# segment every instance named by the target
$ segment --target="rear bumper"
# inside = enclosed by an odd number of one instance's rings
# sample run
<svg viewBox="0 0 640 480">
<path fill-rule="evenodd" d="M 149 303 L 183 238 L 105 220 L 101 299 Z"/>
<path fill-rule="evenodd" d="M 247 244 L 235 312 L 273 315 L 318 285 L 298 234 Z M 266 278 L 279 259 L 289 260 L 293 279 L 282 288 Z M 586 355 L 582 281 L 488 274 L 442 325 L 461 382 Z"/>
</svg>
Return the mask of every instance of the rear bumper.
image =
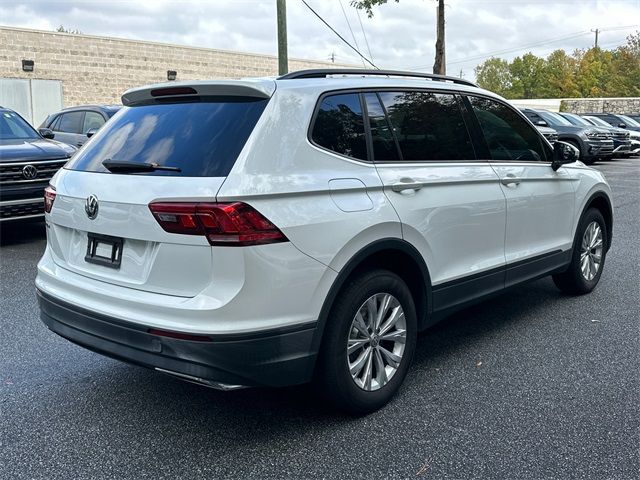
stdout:
<svg viewBox="0 0 640 480">
<path fill-rule="evenodd" d="M 311 345 L 315 330 L 315 323 L 247 334 L 221 334 L 209 336 L 210 341 L 195 341 L 170 338 L 150 334 L 147 327 L 92 312 L 59 300 L 39 290 L 37 294 L 41 312 L 41 319 L 50 330 L 79 345 L 101 354 L 130 363 L 154 369 L 215 388 L 228 389 L 240 386 L 281 386 L 305 383 L 311 379 L 316 357 Z"/>
</svg>

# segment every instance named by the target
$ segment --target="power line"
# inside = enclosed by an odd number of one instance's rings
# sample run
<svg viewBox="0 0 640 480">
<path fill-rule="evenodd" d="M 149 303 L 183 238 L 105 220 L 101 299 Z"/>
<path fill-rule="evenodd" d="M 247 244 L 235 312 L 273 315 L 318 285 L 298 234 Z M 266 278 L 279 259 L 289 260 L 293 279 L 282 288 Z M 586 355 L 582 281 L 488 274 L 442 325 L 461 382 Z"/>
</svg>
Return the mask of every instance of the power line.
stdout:
<svg viewBox="0 0 640 480">
<path fill-rule="evenodd" d="M 361 18 L 359 14 L 359 10 L 355 8 L 360 25 L 368 52 L 369 56 L 372 60 L 374 60 L 367 37 Z"/>
<path fill-rule="evenodd" d="M 364 60 L 376 69 L 380 69 L 373 62 L 366 57 L 356 48 L 352 45 L 341 35 L 321 16 L 305 1 L 307 0 L 301 0 L 304 5 L 317 17 L 335 34 L 346 44 L 353 50 Z"/>
<path fill-rule="evenodd" d="M 337 0 L 340 6 L 346 21 L 349 30 L 356 47 L 358 50 L 360 49 L 356 38 L 343 5 L 341 0 Z M 364 60 L 362 60 L 363 66 L 364 67 L 366 66 L 364 62 Z"/>
</svg>

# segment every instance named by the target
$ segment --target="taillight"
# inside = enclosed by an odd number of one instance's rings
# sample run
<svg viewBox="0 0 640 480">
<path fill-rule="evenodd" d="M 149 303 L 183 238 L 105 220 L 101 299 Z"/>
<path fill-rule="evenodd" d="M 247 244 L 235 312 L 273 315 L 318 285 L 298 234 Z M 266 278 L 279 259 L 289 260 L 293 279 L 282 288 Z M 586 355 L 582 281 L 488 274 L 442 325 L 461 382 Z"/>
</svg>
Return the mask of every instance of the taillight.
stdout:
<svg viewBox="0 0 640 480">
<path fill-rule="evenodd" d="M 50 185 L 45 188 L 44 193 L 44 209 L 46 213 L 50 213 L 54 202 L 56 197 L 56 189 Z"/>
<path fill-rule="evenodd" d="M 191 235 L 204 235 L 211 245 L 222 246 L 244 246 L 268 244 L 289 241 L 286 237 L 277 227 L 251 206 L 241 202 L 225 203 L 181 203 L 157 202 L 149 204 L 149 208 L 160 225 L 166 232 Z"/>
</svg>

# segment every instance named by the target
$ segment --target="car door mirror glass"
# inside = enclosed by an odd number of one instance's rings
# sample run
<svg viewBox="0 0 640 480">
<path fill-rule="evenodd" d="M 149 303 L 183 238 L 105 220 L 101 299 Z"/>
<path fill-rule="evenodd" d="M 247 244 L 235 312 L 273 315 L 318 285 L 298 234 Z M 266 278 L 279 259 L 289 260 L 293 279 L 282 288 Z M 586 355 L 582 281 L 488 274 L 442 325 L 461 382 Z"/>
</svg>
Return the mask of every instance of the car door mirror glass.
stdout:
<svg viewBox="0 0 640 480">
<path fill-rule="evenodd" d="M 537 126 L 548 127 L 548 123 L 546 121 L 542 120 L 539 120 L 535 123 Z"/>
<path fill-rule="evenodd" d="M 96 132 L 97 134 L 98 128 L 90 128 L 86 133 L 87 138 L 91 138 Z"/>
<path fill-rule="evenodd" d="M 627 128 L 627 125 L 625 123 L 621 123 L 617 126 L 620 128 Z"/>
<path fill-rule="evenodd" d="M 53 131 L 48 128 L 40 128 L 39 131 L 40 134 L 43 138 L 48 139 L 53 139 L 55 135 L 54 135 Z"/>
<path fill-rule="evenodd" d="M 575 162 L 575 161 L 579 160 L 580 154 L 579 150 L 574 146 L 568 143 L 560 141 L 556 141 L 554 144 L 552 167 L 554 171 L 557 171 L 562 165 Z"/>
</svg>

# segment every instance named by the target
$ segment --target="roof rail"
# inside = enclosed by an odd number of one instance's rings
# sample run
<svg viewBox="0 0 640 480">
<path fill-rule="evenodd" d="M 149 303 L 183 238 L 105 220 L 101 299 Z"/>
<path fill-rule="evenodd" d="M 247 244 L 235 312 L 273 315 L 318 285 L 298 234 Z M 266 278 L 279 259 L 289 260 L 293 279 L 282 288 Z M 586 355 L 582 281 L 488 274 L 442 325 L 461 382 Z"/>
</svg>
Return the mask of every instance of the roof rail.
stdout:
<svg viewBox="0 0 640 480">
<path fill-rule="evenodd" d="M 423 78 L 436 81 L 450 82 L 474 87 L 478 87 L 475 83 L 460 78 L 436 74 L 432 74 L 416 72 L 388 70 L 358 69 L 346 69 L 337 68 L 333 69 L 311 69 L 292 72 L 281 76 L 276 79 L 281 80 L 301 79 L 316 78 L 325 78 L 331 75 L 349 75 L 372 76 L 405 77 Z"/>
</svg>

